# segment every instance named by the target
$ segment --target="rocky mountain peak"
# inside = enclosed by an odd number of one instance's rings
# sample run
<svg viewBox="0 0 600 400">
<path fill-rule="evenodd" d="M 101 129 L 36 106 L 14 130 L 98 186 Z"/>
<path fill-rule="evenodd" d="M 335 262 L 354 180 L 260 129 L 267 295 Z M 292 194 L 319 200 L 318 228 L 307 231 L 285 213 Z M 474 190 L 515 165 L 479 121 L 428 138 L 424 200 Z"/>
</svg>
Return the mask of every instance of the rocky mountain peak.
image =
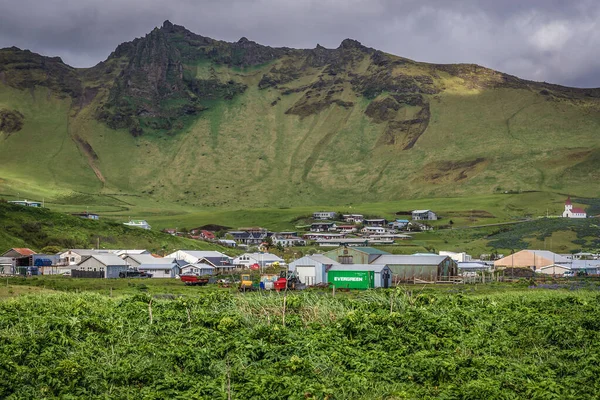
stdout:
<svg viewBox="0 0 600 400">
<path fill-rule="evenodd" d="M 339 49 L 350 49 L 354 48 L 359 49 L 364 49 L 365 47 L 359 41 L 352 39 L 347 38 L 343 40 L 338 48 Z"/>
</svg>

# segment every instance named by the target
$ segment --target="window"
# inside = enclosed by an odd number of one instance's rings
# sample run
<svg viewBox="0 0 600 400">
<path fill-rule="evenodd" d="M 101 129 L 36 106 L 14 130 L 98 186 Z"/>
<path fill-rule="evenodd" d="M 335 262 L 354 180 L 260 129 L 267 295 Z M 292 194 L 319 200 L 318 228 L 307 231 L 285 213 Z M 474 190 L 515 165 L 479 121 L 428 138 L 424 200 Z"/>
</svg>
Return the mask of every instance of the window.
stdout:
<svg viewBox="0 0 600 400">
<path fill-rule="evenodd" d="M 171 272 L 169 271 L 171 270 L 168 269 L 164 270 L 165 275 L 166 274 L 169 274 Z"/>
<path fill-rule="evenodd" d="M 76 261 L 75 260 L 75 257 L 71 257 L 70 260 L 72 262 Z"/>
</svg>

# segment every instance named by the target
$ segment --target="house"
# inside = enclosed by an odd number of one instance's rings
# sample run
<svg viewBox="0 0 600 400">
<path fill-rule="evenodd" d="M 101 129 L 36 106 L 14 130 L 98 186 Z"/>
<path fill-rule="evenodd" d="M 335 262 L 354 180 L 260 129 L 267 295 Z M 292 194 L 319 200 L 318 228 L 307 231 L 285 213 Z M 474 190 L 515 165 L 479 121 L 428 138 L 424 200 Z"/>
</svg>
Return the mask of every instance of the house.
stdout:
<svg viewBox="0 0 600 400">
<path fill-rule="evenodd" d="M 340 232 L 347 234 L 349 233 L 353 233 L 357 231 L 356 227 L 353 225 L 339 225 L 341 226 L 337 226 L 337 230 Z"/>
<path fill-rule="evenodd" d="M 439 255 L 442 256 L 447 256 L 454 260 L 455 262 L 460 263 L 468 262 L 472 260 L 471 256 L 464 252 L 456 253 L 457 252 L 443 251 L 439 251 Z"/>
<path fill-rule="evenodd" d="M 137 267 L 143 264 L 152 265 L 156 265 L 160 264 L 164 265 L 167 264 L 173 264 L 175 260 L 174 258 L 157 258 L 150 254 L 128 254 L 121 258 L 123 258 L 129 266 L 133 267 Z"/>
<path fill-rule="evenodd" d="M 545 250 L 523 250 L 495 261 L 494 262 L 494 266 L 496 269 L 509 267 L 528 268 L 532 269 L 534 271 L 547 266 L 557 264 L 568 264 L 572 261 L 558 254 Z"/>
<path fill-rule="evenodd" d="M 565 209 L 562 215 L 563 217 L 568 218 L 585 218 L 587 217 L 587 213 L 583 209 L 574 207 L 569 196 L 565 202 Z"/>
<path fill-rule="evenodd" d="M 367 272 L 370 280 L 365 287 L 359 287 L 362 288 L 388 288 L 392 286 L 392 273 L 390 269 L 387 265 L 375 264 L 337 264 L 328 269 L 328 282 L 334 285 L 338 288 L 349 287 L 353 287 L 348 283 L 361 278 L 359 272 Z"/>
<path fill-rule="evenodd" d="M 229 231 L 228 234 L 231 235 L 236 242 L 237 243 L 249 245 L 259 245 L 266 241 L 269 236 L 270 238 L 273 234 L 272 232 L 264 231 L 257 231 L 239 230 L 237 231 Z"/>
<path fill-rule="evenodd" d="M 367 227 L 385 227 L 387 223 L 388 222 L 384 219 L 365 219 L 364 221 L 364 225 Z"/>
<path fill-rule="evenodd" d="M 303 238 L 307 240 L 329 239 L 336 239 L 343 238 L 347 235 L 344 233 L 307 233 L 303 235 Z"/>
<path fill-rule="evenodd" d="M 361 247 L 368 246 L 369 242 L 368 239 L 358 238 L 334 238 L 330 239 L 320 238 L 315 241 L 315 244 L 321 247 L 330 247 L 347 246 L 349 247 L 354 246 Z"/>
<path fill-rule="evenodd" d="M 305 246 L 307 241 L 303 239 L 295 236 L 285 236 L 273 235 L 271 238 L 274 246 L 280 245 L 284 247 L 301 246 Z"/>
<path fill-rule="evenodd" d="M 389 229 L 398 230 L 403 230 L 407 228 L 408 227 L 409 221 L 404 219 L 395 219 L 397 220 L 388 223 L 388 227 Z"/>
<path fill-rule="evenodd" d="M 193 274 L 201 276 L 206 275 L 213 275 L 215 272 L 215 267 L 211 265 L 204 263 L 197 263 L 193 264 L 187 264 L 181 267 L 181 274 Z"/>
<path fill-rule="evenodd" d="M 321 254 L 314 254 L 305 256 L 290 263 L 288 268 L 290 272 L 294 272 L 300 281 L 300 282 L 309 286 L 317 285 L 327 283 L 327 272 L 333 265 L 340 265 L 337 262 Z"/>
<path fill-rule="evenodd" d="M 120 250 L 107 250 L 110 252 L 123 258 L 124 257 L 128 255 L 136 255 L 147 254 L 151 254 L 148 250 L 142 249 L 122 249 Z"/>
<path fill-rule="evenodd" d="M 358 224 L 362 223 L 364 220 L 364 216 L 360 214 L 345 214 L 343 215 L 342 216 L 342 220 L 349 223 Z"/>
<path fill-rule="evenodd" d="M 232 258 L 218 251 L 207 251 L 185 250 L 179 250 L 166 256 L 178 260 L 183 260 L 190 264 L 195 264 L 200 262 L 204 262 L 216 267 L 233 267 Z"/>
<path fill-rule="evenodd" d="M 600 260 L 574 260 L 568 265 L 572 272 L 576 274 L 580 272 L 583 272 L 588 275 L 598 275 L 600 272 Z"/>
<path fill-rule="evenodd" d="M 36 254 L 36 252 L 28 248 L 12 248 L 7 251 L 0 256 L 5 257 L 9 257 L 13 258 L 27 256 L 34 254 Z"/>
<path fill-rule="evenodd" d="M 366 226 L 361 229 L 361 233 L 369 235 L 377 234 L 381 235 L 386 233 L 386 229 L 380 226 Z"/>
<path fill-rule="evenodd" d="M 179 275 L 180 269 L 178 265 L 173 261 L 170 263 L 159 263 L 155 264 L 147 263 L 141 264 L 137 266 L 138 271 L 152 274 L 152 278 L 174 278 Z"/>
<path fill-rule="evenodd" d="M 177 235 L 178 231 L 177 232 L 177 228 L 166 228 L 161 231 L 161 232 L 169 234 L 173 236 Z"/>
<path fill-rule="evenodd" d="M 335 223 L 331 222 L 321 222 L 319 223 L 312 223 L 310 229 L 311 232 L 321 232 L 334 231 L 337 227 Z"/>
<path fill-rule="evenodd" d="M 124 259 L 114 254 L 95 254 L 87 257 L 76 266 L 72 271 L 72 276 L 75 277 L 112 278 L 118 278 L 120 272 L 128 271 L 129 267 Z"/>
<path fill-rule="evenodd" d="M 33 207 L 43 207 L 43 203 L 41 202 L 32 201 L 24 200 L 18 200 L 14 201 L 8 201 L 8 203 L 17 205 Z"/>
<path fill-rule="evenodd" d="M 388 266 L 392 272 L 395 281 L 413 281 L 416 279 L 428 281 L 434 281 L 447 280 L 451 277 L 457 276 L 457 263 L 449 257 L 432 254 L 414 255 L 382 255 L 376 258 L 372 263 L 379 264 L 384 264 Z"/>
<path fill-rule="evenodd" d="M 427 220 L 429 221 L 433 220 L 437 220 L 438 218 L 436 214 L 430 210 L 416 210 L 412 211 L 412 220 Z"/>
<path fill-rule="evenodd" d="M 79 217 L 85 219 L 99 220 L 99 216 L 98 214 L 90 213 L 86 211 L 87 212 L 73 213 L 71 215 Z"/>
<path fill-rule="evenodd" d="M 273 254 L 269 253 L 245 253 L 233 259 L 233 265 L 244 268 L 250 268 L 251 266 L 256 264 L 260 267 L 268 267 L 277 262 L 280 266 L 285 266 L 285 261 L 281 258 Z"/>
<path fill-rule="evenodd" d="M 151 226 L 144 220 L 130 220 L 129 222 L 125 223 L 124 224 L 124 225 L 132 227 L 136 227 L 148 230 L 152 229 L 151 228 Z"/>
<path fill-rule="evenodd" d="M 59 265 L 63 266 L 76 265 L 78 264 L 86 257 L 97 254 L 113 254 L 107 250 L 81 249 L 69 249 L 59 254 Z"/>
<path fill-rule="evenodd" d="M 383 255 L 387 255 L 390 253 L 371 247 L 340 247 L 323 254 L 325 256 L 341 264 L 371 264 L 379 257 Z"/>
<path fill-rule="evenodd" d="M 201 230 L 200 233 L 200 237 L 206 240 L 212 240 L 216 239 L 216 237 L 214 233 L 206 230 Z"/>
<path fill-rule="evenodd" d="M 15 267 L 17 271 L 24 267 L 42 267 L 57 266 L 59 263 L 59 256 L 55 254 L 42 254 L 37 253 L 26 256 L 17 257 L 13 258 Z"/>
<path fill-rule="evenodd" d="M 233 247 L 231 248 L 237 247 L 237 243 L 235 240 L 223 239 L 219 239 L 218 242 L 221 245 L 228 247 Z"/>
<path fill-rule="evenodd" d="M 337 215 L 337 213 L 335 212 L 325 212 L 321 211 L 319 212 L 314 212 L 313 215 L 313 219 L 320 220 L 327 220 L 334 219 Z"/>
</svg>

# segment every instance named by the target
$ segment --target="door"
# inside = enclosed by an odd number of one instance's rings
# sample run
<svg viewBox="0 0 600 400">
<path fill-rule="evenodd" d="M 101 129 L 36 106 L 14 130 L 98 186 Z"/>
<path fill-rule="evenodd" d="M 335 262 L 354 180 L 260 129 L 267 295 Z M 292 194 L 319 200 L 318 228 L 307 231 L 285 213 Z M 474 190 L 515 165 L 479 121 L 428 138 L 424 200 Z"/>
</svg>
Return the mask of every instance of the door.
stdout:
<svg viewBox="0 0 600 400">
<path fill-rule="evenodd" d="M 301 283 L 306 284 L 304 285 L 311 286 L 321 282 L 316 281 L 316 266 L 296 266 L 296 273 Z"/>
</svg>

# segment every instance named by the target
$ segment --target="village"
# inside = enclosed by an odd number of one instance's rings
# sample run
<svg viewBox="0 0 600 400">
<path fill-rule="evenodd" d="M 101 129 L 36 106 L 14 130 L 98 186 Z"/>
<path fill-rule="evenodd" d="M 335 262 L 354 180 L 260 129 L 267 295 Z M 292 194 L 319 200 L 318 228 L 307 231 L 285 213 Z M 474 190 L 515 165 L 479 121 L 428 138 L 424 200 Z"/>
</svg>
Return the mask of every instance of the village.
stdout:
<svg viewBox="0 0 600 400">
<path fill-rule="evenodd" d="M 382 249 L 397 242 L 411 239 L 411 232 L 432 229 L 425 223 L 439 219 L 438 215 L 430 210 L 413 210 L 410 219 L 402 219 L 366 218 L 360 214 L 340 214 L 329 211 L 317 211 L 312 214 L 313 223 L 306 226 L 307 232 L 274 232 L 261 228 L 244 228 L 216 231 L 209 226 L 182 231 L 175 229 L 164 229 L 165 234 L 182 235 L 235 249 L 235 253 L 181 249 L 161 254 L 153 254 L 147 250 L 127 249 L 68 249 L 56 254 L 39 254 L 28 248 L 14 248 L 4 252 L 0 258 L 0 273 L 28 275 L 61 275 L 83 278 L 113 278 L 139 276 L 158 278 L 179 278 L 183 275 L 231 278 L 248 271 L 269 272 L 291 276 L 304 286 L 333 286 L 350 288 L 387 287 L 405 283 L 443 283 L 482 281 L 493 279 L 531 278 L 536 274 L 551 276 L 599 275 L 600 271 L 600 255 L 591 253 L 559 254 L 546 250 L 525 249 L 506 256 L 499 255 L 477 259 L 466 253 L 441 250 L 437 253 L 393 254 Z M 565 201 L 564 217 L 585 218 L 585 211 L 573 208 L 570 198 Z M 281 251 L 287 248 L 301 248 L 309 245 L 310 251 L 295 251 L 285 259 Z M 145 221 L 133 220 L 127 224 L 145 229 L 151 229 Z M 86 213 L 77 216 L 97 219 Z"/>
</svg>

